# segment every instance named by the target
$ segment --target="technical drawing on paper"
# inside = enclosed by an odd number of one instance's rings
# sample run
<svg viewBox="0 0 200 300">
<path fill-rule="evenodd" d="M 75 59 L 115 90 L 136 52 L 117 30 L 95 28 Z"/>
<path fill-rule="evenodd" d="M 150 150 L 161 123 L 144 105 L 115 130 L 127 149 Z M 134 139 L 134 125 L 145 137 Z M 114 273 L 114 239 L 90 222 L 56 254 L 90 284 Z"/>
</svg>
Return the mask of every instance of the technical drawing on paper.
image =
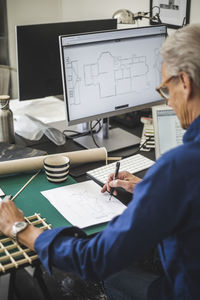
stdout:
<svg viewBox="0 0 200 300">
<path fill-rule="evenodd" d="M 84 78 L 86 86 L 90 86 L 97 85 L 99 90 L 99 97 L 104 98 L 118 95 L 132 92 L 137 90 L 137 79 L 135 78 L 148 75 L 149 67 L 147 64 L 145 56 L 138 56 L 134 55 L 128 58 L 115 57 L 108 51 L 101 53 L 98 58 L 96 63 L 84 65 Z M 144 79 L 144 83 L 147 82 L 145 77 Z"/>
<path fill-rule="evenodd" d="M 99 190 L 102 188 L 92 181 L 87 181 L 80 183 L 74 184 L 41 192 L 60 213 L 72 224 L 78 226 L 82 228 L 101 223 L 110 221 L 114 217 L 121 214 L 125 209 L 127 207 L 114 197 L 109 201 L 110 195 L 106 193 L 102 194 Z"/>
<path fill-rule="evenodd" d="M 164 24 L 168 24 L 182 26 L 185 21 L 186 14 L 185 7 L 186 6 L 187 6 L 186 0 L 185 1 L 181 0 L 153 0 L 153 7 L 154 7 L 153 11 L 154 17 L 156 13 L 159 13 L 160 18 Z"/>
<path fill-rule="evenodd" d="M 179 10 L 179 6 L 177 5 L 175 5 L 175 0 L 169 0 L 168 4 L 162 4 L 161 2 L 160 7 L 160 8 L 167 9 Z"/>
<path fill-rule="evenodd" d="M 95 216 L 95 219 L 99 219 L 106 218 L 106 220 L 110 219 L 110 217 L 113 213 L 114 209 L 113 205 L 115 205 L 115 198 L 112 199 L 112 207 L 108 205 L 109 203 L 109 198 L 99 193 L 100 194 L 92 195 L 91 197 L 91 193 L 87 190 L 83 190 L 81 194 L 77 192 L 76 191 L 72 192 L 71 197 L 73 199 L 73 209 L 71 204 L 72 203 L 66 203 L 66 208 L 69 209 L 68 205 L 69 205 L 71 210 L 72 208 L 73 210 L 76 215 L 78 219 L 83 217 L 83 211 L 87 211 L 87 214 L 91 216 Z M 80 203 L 81 205 L 81 211 L 80 208 Z"/>
</svg>

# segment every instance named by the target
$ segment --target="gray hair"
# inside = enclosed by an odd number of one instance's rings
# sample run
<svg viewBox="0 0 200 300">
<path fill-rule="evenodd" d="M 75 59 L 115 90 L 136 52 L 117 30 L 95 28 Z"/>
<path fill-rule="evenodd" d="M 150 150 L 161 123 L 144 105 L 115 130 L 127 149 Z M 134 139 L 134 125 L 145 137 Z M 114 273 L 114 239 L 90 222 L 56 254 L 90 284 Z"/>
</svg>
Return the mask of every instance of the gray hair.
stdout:
<svg viewBox="0 0 200 300">
<path fill-rule="evenodd" d="M 193 81 L 200 90 L 200 24 L 195 24 L 193 25 L 188 25 L 178 30 L 171 35 L 167 37 L 161 48 L 161 54 L 171 76 L 176 76 L 179 72 L 183 71 L 187 73 Z"/>
</svg>

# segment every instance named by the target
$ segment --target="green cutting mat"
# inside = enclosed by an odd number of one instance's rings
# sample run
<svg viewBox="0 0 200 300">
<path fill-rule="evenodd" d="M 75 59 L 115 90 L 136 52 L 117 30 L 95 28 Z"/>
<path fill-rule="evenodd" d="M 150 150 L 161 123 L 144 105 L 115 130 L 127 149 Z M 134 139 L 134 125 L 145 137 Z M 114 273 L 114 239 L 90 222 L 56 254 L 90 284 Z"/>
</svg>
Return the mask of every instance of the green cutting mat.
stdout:
<svg viewBox="0 0 200 300">
<path fill-rule="evenodd" d="M 46 190 L 76 183 L 76 182 L 73 178 L 69 176 L 67 180 L 63 183 L 57 184 L 51 183 L 47 180 L 44 172 L 40 172 L 18 196 L 14 201 L 17 206 L 24 211 L 25 216 L 30 216 L 36 213 L 40 213 L 43 218 L 46 218 L 46 222 L 52 225 L 53 228 L 62 226 L 66 226 L 71 225 L 50 203 L 40 192 Z M 27 174 L 19 174 L 12 176 L 0 177 L 0 187 L 5 194 L 14 196 L 25 183 L 32 177 L 33 173 Z M 106 224 L 103 224 L 89 227 L 84 230 L 88 235 L 93 234 L 99 232 L 105 228 Z"/>
</svg>

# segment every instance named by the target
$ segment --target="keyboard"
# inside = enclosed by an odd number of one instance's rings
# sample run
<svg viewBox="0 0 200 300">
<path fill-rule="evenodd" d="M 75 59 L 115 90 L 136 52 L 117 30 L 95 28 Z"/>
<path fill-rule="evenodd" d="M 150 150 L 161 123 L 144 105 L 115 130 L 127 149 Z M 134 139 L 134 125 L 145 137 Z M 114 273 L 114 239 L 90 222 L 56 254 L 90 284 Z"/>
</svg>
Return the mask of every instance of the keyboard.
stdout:
<svg viewBox="0 0 200 300">
<path fill-rule="evenodd" d="M 149 159 L 144 156 L 140 154 L 136 154 L 124 159 L 120 160 L 120 170 L 118 171 L 127 171 L 133 174 L 137 172 L 142 171 L 150 167 L 154 164 L 154 160 Z M 115 169 L 116 163 L 110 163 L 110 164 L 91 170 L 86 173 L 91 179 L 101 184 L 105 184 L 107 182 L 108 176 L 112 173 L 114 173 Z"/>
</svg>

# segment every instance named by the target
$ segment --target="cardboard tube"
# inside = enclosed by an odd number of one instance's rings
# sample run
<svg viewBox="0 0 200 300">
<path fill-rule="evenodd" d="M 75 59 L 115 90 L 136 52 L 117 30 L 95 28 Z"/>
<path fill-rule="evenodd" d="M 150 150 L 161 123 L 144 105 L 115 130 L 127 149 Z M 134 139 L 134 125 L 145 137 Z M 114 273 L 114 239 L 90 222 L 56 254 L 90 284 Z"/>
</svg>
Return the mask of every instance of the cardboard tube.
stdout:
<svg viewBox="0 0 200 300">
<path fill-rule="evenodd" d="M 103 147 L 101 148 L 97 148 L 86 150 L 84 150 L 69 152 L 40 156 L 28 158 L 13 160 L 0 162 L 0 175 L 3 175 L 15 173 L 27 171 L 42 169 L 43 167 L 43 161 L 45 157 L 58 155 L 59 156 L 65 156 L 69 157 L 70 161 L 70 164 L 77 164 L 93 162 L 100 161 L 107 161 L 107 150 Z"/>
</svg>

